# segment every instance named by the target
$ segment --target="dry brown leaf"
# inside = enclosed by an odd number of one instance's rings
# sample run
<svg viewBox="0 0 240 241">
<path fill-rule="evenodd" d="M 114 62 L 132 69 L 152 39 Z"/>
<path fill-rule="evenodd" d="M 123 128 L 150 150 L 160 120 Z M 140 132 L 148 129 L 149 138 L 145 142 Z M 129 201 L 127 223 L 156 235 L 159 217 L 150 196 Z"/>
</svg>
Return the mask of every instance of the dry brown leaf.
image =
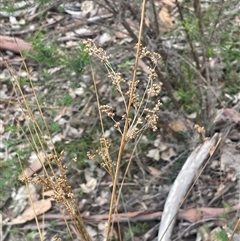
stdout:
<svg viewBox="0 0 240 241">
<path fill-rule="evenodd" d="M 187 130 L 187 128 L 185 124 L 182 120 L 176 120 L 174 121 L 173 121 L 168 125 L 171 130 L 175 133 L 177 133 L 186 132 Z"/>
<path fill-rule="evenodd" d="M 169 6 L 174 7 L 175 6 L 175 2 L 171 0 L 162 0 L 162 4 L 163 3 Z"/>
<path fill-rule="evenodd" d="M 53 196 L 54 195 L 54 191 L 53 190 L 49 190 L 44 192 L 43 191 L 42 196 L 49 197 Z"/>
<path fill-rule="evenodd" d="M 166 6 L 163 6 L 160 11 L 159 13 L 159 17 L 162 23 L 163 27 L 166 31 L 171 29 L 173 26 L 173 22 L 168 9 Z"/>
<path fill-rule="evenodd" d="M 153 176 L 157 176 L 160 175 L 161 172 L 157 169 L 153 167 L 149 166 L 147 166 L 150 172 Z"/>
<path fill-rule="evenodd" d="M 37 201 L 33 203 L 34 208 L 31 206 L 26 209 L 23 213 L 16 218 L 6 224 L 10 225 L 21 224 L 22 224 L 32 220 L 35 218 L 35 214 L 37 216 L 46 212 L 51 208 L 51 200 L 53 199 L 49 198 L 51 199 L 44 199 Z"/>
<path fill-rule="evenodd" d="M 46 156 L 43 152 L 39 152 L 37 155 L 35 152 L 33 152 L 30 158 L 32 159 L 32 162 L 29 167 L 28 166 L 20 176 L 19 178 L 21 179 L 22 176 L 30 177 L 31 176 L 42 168 L 43 163 L 44 164 L 46 157 Z"/>
<path fill-rule="evenodd" d="M 124 33 L 124 31 L 117 31 L 116 30 L 115 35 L 118 39 L 123 39 L 127 37 L 128 37 L 127 33 Z"/>
<path fill-rule="evenodd" d="M 148 28 L 150 28 L 150 21 L 148 17 L 145 17 L 145 23 Z"/>
</svg>

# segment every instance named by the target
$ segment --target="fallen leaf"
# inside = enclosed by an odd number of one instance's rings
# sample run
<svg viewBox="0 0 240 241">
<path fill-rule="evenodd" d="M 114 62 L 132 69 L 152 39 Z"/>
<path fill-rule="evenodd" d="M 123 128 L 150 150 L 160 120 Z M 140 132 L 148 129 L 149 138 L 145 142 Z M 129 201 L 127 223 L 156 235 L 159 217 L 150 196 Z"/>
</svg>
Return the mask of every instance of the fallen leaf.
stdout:
<svg viewBox="0 0 240 241">
<path fill-rule="evenodd" d="M 103 46 L 111 41 L 112 39 L 111 35 L 107 33 L 104 33 L 99 37 L 98 42 L 100 46 Z"/>
<path fill-rule="evenodd" d="M 154 141 L 154 147 L 159 147 L 159 146 L 161 143 L 162 142 L 161 137 L 159 134 Z"/>
<path fill-rule="evenodd" d="M 76 95 L 81 96 L 83 94 L 84 94 L 85 91 L 83 87 L 81 87 L 74 90 L 74 91 Z"/>
<path fill-rule="evenodd" d="M 149 157 L 157 161 L 158 161 L 160 160 L 160 156 L 159 149 L 156 148 L 156 149 L 149 150 L 148 155 L 147 153 L 147 157 Z"/>
<path fill-rule="evenodd" d="M 91 11 L 94 9 L 94 2 L 92 1 L 83 1 L 81 4 L 81 8 L 83 17 L 84 17 L 88 16 L 86 15 L 92 12 Z"/>
<path fill-rule="evenodd" d="M 168 145 L 162 142 L 158 145 L 159 152 L 160 151 L 161 152 L 165 151 L 168 147 Z"/>
<path fill-rule="evenodd" d="M 170 148 L 169 148 L 161 153 L 161 159 L 163 159 L 165 161 L 170 161 L 172 157 L 178 156 L 177 155 L 177 154 L 171 146 Z"/>
<path fill-rule="evenodd" d="M 95 188 L 97 184 L 97 180 L 95 178 L 91 178 L 86 184 L 82 184 L 80 185 L 82 189 L 82 190 L 84 193 L 88 193 L 92 192 Z"/>
<path fill-rule="evenodd" d="M 97 235 L 98 234 L 96 230 L 97 229 L 92 228 L 94 227 L 88 226 L 86 227 L 88 234 L 91 236 L 89 237 L 93 237 Z"/>
<path fill-rule="evenodd" d="M 26 209 L 23 213 L 16 218 L 15 218 L 6 224 L 10 225 L 21 224 L 22 224 L 32 220 L 35 218 L 35 214 L 37 216 L 46 212 L 51 208 L 51 199 L 42 199 L 42 200 L 34 202 L 33 205 L 33 207 L 31 206 Z"/>
<path fill-rule="evenodd" d="M 186 132 L 187 130 L 187 128 L 185 124 L 182 120 L 177 120 L 173 121 L 168 125 L 173 132 L 177 133 Z"/>
<path fill-rule="evenodd" d="M 194 112 L 192 113 L 188 115 L 187 114 L 187 118 L 192 119 L 196 119 L 197 118 L 197 114 L 198 113 Z"/>
<path fill-rule="evenodd" d="M 46 158 L 46 154 L 45 156 L 44 152 L 40 152 L 37 154 L 34 152 L 33 151 L 30 157 L 30 162 L 31 162 L 30 166 L 26 168 L 20 176 L 19 179 L 20 179 L 24 176 L 29 177 L 31 176 L 42 168 L 43 163 L 44 164 Z"/>
<path fill-rule="evenodd" d="M 145 23 L 148 28 L 150 28 L 150 21 L 148 17 L 145 17 Z"/>
<path fill-rule="evenodd" d="M 103 206 L 103 205 L 108 203 L 109 201 L 109 192 L 105 191 L 101 191 L 100 197 L 99 195 L 96 199 L 96 202 L 98 206 Z"/>
<path fill-rule="evenodd" d="M 15 216 L 22 212 L 24 210 L 28 203 L 29 195 L 30 195 L 32 200 L 35 201 L 37 201 L 39 197 L 39 196 L 36 190 L 36 186 L 30 183 L 29 183 L 27 189 L 26 185 L 21 186 L 18 190 L 17 193 L 13 191 L 11 195 L 14 202 L 13 212 L 15 215 Z"/>
<path fill-rule="evenodd" d="M 162 0 L 163 3 L 169 6 L 174 7 L 175 5 L 175 3 L 171 0 Z"/>
<path fill-rule="evenodd" d="M 224 111 L 225 116 L 229 117 L 234 123 L 239 123 L 240 121 L 240 115 L 238 111 L 232 108 L 225 108 Z"/>
<path fill-rule="evenodd" d="M 160 175 L 161 172 L 157 169 L 153 167 L 149 166 L 147 166 L 150 172 L 153 176 L 157 176 Z"/>
<path fill-rule="evenodd" d="M 172 29 L 173 25 L 173 22 L 168 9 L 166 6 L 163 6 L 160 11 L 159 13 L 159 17 L 163 26 L 163 30 L 167 31 L 171 29 Z"/>
<path fill-rule="evenodd" d="M 49 190 L 44 192 L 43 191 L 42 196 L 45 196 L 50 197 L 54 195 L 54 191 L 53 190 Z"/>
</svg>

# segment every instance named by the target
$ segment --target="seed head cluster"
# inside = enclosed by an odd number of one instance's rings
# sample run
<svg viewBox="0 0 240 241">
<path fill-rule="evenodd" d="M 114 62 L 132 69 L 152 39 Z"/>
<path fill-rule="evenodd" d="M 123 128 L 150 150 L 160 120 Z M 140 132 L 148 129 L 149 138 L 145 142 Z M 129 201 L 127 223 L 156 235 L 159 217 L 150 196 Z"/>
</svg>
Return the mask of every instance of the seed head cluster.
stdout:
<svg viewBox="0 0 240 241">
<path fill-rule="evenodd" d="M 56 234 L 53 238 L 53 241 L 61 241 L 61 240 Z"/>
<path fill-rule="evenodd" d="M 136 90 L 138 83 L 139 85 L 139 80 L 132 80 L 134 81 L 130 81 L 129 84 L 129 90 L 124 94 L 129 97 L 130 97 L 130 93 L 132 93 L 132 104 L 136 110 L 138 108 L 140 104 L 139 99 L 139 93 L 138 95 Z"/>
<path fill-rule="evenodd" d="M 93 41 L 89 39 L 88 41 L 87 39 L 86 47 L 86 51 L 90 54 L 88 55 L 93 55 L 93 54 L 97 56 L 103 63 L 107 62 L 108 58 L 109 58 L 106 53 L 107 52 L 102 49 L 103 48 L 98 48 L 93 42 Z"/>
<path fill-rule="evenodd" d="M 103 137 L 101 137 L 100 140 L 100 149 L 98 150 L 96 150 L 96 155 L 91 154 L 91 152 L 87 152 L 87 155 L 89 159 L 93 161 L 97 161 L 96 156 L 97 155 L 101 157 L 101 159 L 100 163 L 103 168 L 109 173 L 112 174 L 112 169 L 115 164 L 112 161 L 109 154 L 109 150 L 110 144 L 107 138 Z"/>
<path fill-rule="evenodd" d="M 113 108 L 111 106 L 107 105 L 102 105 L 101 107 L 100 105 L 100 110 L 104 113 L 106 113 L 108 117 L 113 118 L 115 115 L 113 111 Z"/>
<path fill-rule="evenodd" d="M 104 50 L 101 48 L 96 47 L 92 40 L 87 41 L 87 50 L 89 54 L 94 55 L 102 61 L 107 68 L 108 72 L 108 76 L 114 88 L 116 88 L 122 97 L 125 104 L 125 113 L 122 114 L 122 121 L 115 121 L 115 111 L 113 107 L 109 105 L 100 105 L 101 112 L 104 113 L 114 121 L 114 128 L 118 130 L 122 134 L 124 124 L 127 120 L 128 128 L 125 138 L 125 142 L 140 137 L 144 130 L 149 128 L 155 131 L 157 130 L 158 118 L 158 113 L 161 106 L 160 101 L 156 100 L 156 97 L 160 95 L 161 91 L 161 85 L 156 80 L 158 77 L 155 70 L 157 64 L 161 57 L 158 53 L 154 53 L 141 46 L 140 49 L 140 58 L 144 57 L 149 59 L 153 67 L 148 67 L 149 72 L 147 80 L 147 83 L 143 83 L 136 79 L 126 80 L 122 77 L 120 73 L 116 73 L 111 66 L 108 60 L 109 58 Z M 100 141 L 101 149 L 96 151 L 96 155 L 93 155 L 88 151 L 88 158 L 92 160 L 97 160 L 96 156 L 98 155 L 102 161 L 101 164 L 104 168 L 109 170 L 112 169 L 113 164 L 109 155 L 109 150 L 110 145 L 105 137 L 101 137 Z M 132 116 L 126 120 L 128 109 L 128 103 L 130 102 L 132 108 L 131 110 Z"/>
<path fill-rule="evenodd" d="M 65 206 L 66 210 L 68 211 L 70 215 L 74 217 L 75 215 L 75 211 L 77 206 L 76 198 L 75 200 L 74 195 L 71 187 L 68 183 L 66 174 L 65 173 L 67 168 L 62 163 L 64 152 L 61 152 L 59 156 L 53 155 L 52 154 L 47 157 L 49 161 L 55 163 L 58 167 L 60 174 L 57 175 L 55 172 L 52 178 L 47 174 L 44 175 L 34 174 L 34 177 L 28 177 L 24 176 L 20 179 L 27 183 L 37 184 L 41 184 L 46 191 L 49 190 L 53 190 L 54 192 L 53 197 L 55 201 Z"/>
<path fill-rule="evenodd" d="M 196 124 L 194 127 L 197 131 L 202 137 L 202 138 L 204 141 L 209 139 L 209 138 L 205 136 L 205 128 Z"/>
<path fill-rule="evenodd" d="M 157 65 L 158 62 L 161 58 L 160 54 L 156 53 L 157 52 L 152 52 L 146 49 L 148 48 L 144 47 L 141 46 L 140 48 L 141 52 L 140 58 L 141 58 L 145 57 L 150 58 L 150 59 L 154 65 Z"/>
<path fill-rule="evenodd" d="M 49 176 L 45 168 L 44 169 L 46 173 L 45 175 L 41 175 L 35 174 L 33 178 L 24 176 L 22 177 L 22 181 L 28 183 L 37 184 L 41 184 L 45 190 L 51 190 L 55 193 L 52 196 L 56 202 L 64 206 L 66 210 L 70 216 L 75 228 L 79 234 L 82 238 L 82 240 L 90 241 L 91 239 L 87 231 L 82 218 L 81 214 L 80 214 L 77 206 L 77 202 L 75 198 L 71 187 L 68 183 L 66 173 L 67 167 L 63 165 L 63 161 L 64 151 L 62 151 L 58 156 L 54 154 L 48 155 L 47 159 L 52 171 L 52 177 Z M 56 164 L 61 174 L 56 174 L 51 167 L 51 163 Z M 54 235 L 53 240 L 56 241 L 61 241 L 61 239 Z"/>
<path fill-rule="evenodd" d="M 113 86 L 118 90 L 120 91 L 121 89 L 121 83 L 125 82 L 125 81 L 122 77 L 120 73 L 116 73 L 113 71 L 111 72 L 109 72 L 108 76 L 112 81 Z"/>
</svg>

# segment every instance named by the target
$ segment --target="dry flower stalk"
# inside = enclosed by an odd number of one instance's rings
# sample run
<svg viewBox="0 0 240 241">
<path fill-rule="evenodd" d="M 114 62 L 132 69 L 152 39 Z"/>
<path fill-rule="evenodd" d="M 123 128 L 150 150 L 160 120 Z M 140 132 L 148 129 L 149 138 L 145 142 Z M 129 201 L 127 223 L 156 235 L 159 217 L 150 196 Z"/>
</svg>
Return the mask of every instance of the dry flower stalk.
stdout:
<svg viewBox="0 0 240 241">
<path fill-rule="evenodd" d="M 83 240 L 90 241 L 91 239 L 85 227 L 81 216 L 78 211 L 77 202 L 75 198 L 71 187 L 68 183 L 66 172 L 67 168 L 62 162 L 64 154 L 64 151 L 62 151 L 59 156 L 51 154 L 47 157 L 49 161 L 56 164 L 60 173 L 58 176 L 55 172 L 53 177 L 50 177 L 47 172 L 45 175 L 34 174 L 34 177 L 29 177 L 23 176 L 21 180 L 27 183 L 35 184 L 39 184 L 43 186 L 44 190 L 53 190 L 54 192 L 52 198 L 59 204 L 64 206 L 71 217 L 72 221 L 73 221 L 76 228 L 79 232 L 83 239 Z M 54 236 L 54 240 L 60 240 L 60 239 Z"/>
<path fill-rule="evenodd" d="M 132 79 L 126 80 L 122 77 L 120 73 L 116 73 L 110 65 L 109 58 L 104 50 L 96 47 L 92 40 L 87 40 L 87 50 L 90 55 L 95 55 L 105 66 L 108 71 L 108 75 L 114 88 L 120 93 L 125 105 L 125 113 L 122 114 L 122 120 L 118 122 L 115 118 L 115 111 L 113 107 L 109 105 L 101 105 L 98 101 L 99 110 L 110 118 L 112 119 L 114 128 L 118 130 L 122 136 L 121 141 L 119 144 L 119 149 L 116 167 L 109 154 L 109 149 L 110 145 L 108 141 L 104 136 L 104 131 L 102 136 L 100 139 L 100 150 L 96 150 L 95 154 L 87 153 L 89 159 L 95 161 L 100 160 L 96 157 L 100 157 L 101 161 L 100 162 L 103 168 L 108 172 L 109 172 L 113 180 L 113 189 L 110 207 L 109 218 L 109 223 L 108 227 L 110 228 L 110 222 L 113 205 L 116 209 L 118 202 L 118 198 L 116 198 L 116 185 L 119 168 L 122 152 L 126 143 L 130 140 L 135 139 L 139 139 L 144 131 L 150 127 L 153 131 L 157 131 L 158 116 L 158 112 L 161 106 L 161 102 L 158 99 L 156 103 L 154 99 L 161 94 L 161 85 L 155 81 L 157 77 L 155 70 L 157 63 L 161 58 L 159 54 L 150 52 L 144 47 L 138 46 L 137 52 L 139 53 L 138 57 L 146 57 L 150 59 L 154 67 L 149 67 L 150 73 L 148 77 L 145 89 L 143 93 L 138 89 L 142 90 L 142 82 L 140 87 L 140 81 L 136 79 L 136 64 L 135 68 L 135 72 Z M 130 110 L 134 117 L 129 118 Z M 99 101 L 98 95 L 96 90 L 97 100 Z M 127 88 L 127 91 L 121 91 Z M 110 231 L 108 228 L 108 235 Z"/>
<path fill-rule="evenodd" d="M 102 61 L 109 71 L 108 76 L 111 79 L 113 87 L 115 87 L 119 92 L 124 99 L 124 103 L 127 103 L 127 99 L 130 100 L 130 94 L 132 94 L 131 99 L 131 105 L 134 107 L 135 111 L 134 110 L 135 115 L 133 119 L 128 121 L 128 128 L 127 135 L 125 139 L 126 142 L 132 139 L 139 137 L 142 132 L 148 128 L 150 128 L 154 131 L 158 130 L 157 129 L 157 125 L 158 119 L 157 113 L 161 105 L 159 100 L 152 109 L 148 108 L 141 109 L 142 106 L 146 106 L 147 101 L 148 102 L 149 98 L 159 96 L 161 92 L 161 85 L 153 82 L 157 77 L 157 75 L 154 68 L 149 67 L 150 73 L 148 77 L 148 83 L 145 92 L 147 94 L 140 95 L 137 91 L 137 87 L 141 82 L 138 80 L 131 80 L 127 81 L 122 77 L 120 73 L 116 73 L 111 66 L 109 59 L 105 51 L 101 48 L 96 47 L 96 46 L 92 40 L 87 40 L 87 50 L 90 55 L 94 55 Z M 157 53 L 153 53 L 145 47 L 140 46 L 140 58 L 146 57 L 150 59 L 155 67 L 161 58 L 161 56 Z M 100 108 L 101 112 L 104 113 L 114 121 L 114 126 L 122 135 L 123 131 L 120 128 L 120 122 L 115 120 L 114 117 L 115 117 L 114 110 L 111 106 L 107 105 L 101 105 Z M 124 93 L 122 90 L 122 84 L 126 84 L 124 83 L 128 83 L 128 90 Z M 125 114 L 123 114 L 122 121 L 125 121 Z M 88 154 L 91 160 L 92 156 Z M 127 105 L 125 105 L 126 109 L 127 114 Z M 142 117 L 145 116 L 145 118 Z"/>
</svg>

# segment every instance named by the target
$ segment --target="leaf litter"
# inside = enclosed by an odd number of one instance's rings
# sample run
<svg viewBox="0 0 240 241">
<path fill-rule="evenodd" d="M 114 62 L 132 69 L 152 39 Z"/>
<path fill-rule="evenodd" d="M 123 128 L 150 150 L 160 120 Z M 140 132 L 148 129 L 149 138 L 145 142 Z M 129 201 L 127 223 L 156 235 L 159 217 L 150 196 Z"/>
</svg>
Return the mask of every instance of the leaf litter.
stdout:
<svg viewBox="0 0 240 241">
<path fill-rule="evenodd" d="M 137 187 L 133 189 L 135 193 L 140 195 L 137 202 L 132 202 L 128 194 L 125 197 L 130 209 L 134 208 L 137 212 L 120 213 L 116 219 L 122 220 L 158 220 L 162 214 L 151 212 L 152 211 L 163 210 L 167 193 L 160 195 L 156 185 L 162 186 L 163 183 L 160 177 L 165 175 L 160 171 L 164 161 L 170 162 L 175 157 L 179 154 L 179 148 L 176 143 L 170 143 L 165 136 L 161 139 L 159 135 L 145 156 L 152 160 L 158 161 L 156 165 L 149 165 L 150 175 L 146 179 L 148 180 L 142 180 L 135 174 L 133 181 Z M 100 176 L 95 173 L 99 169 L 95 167 L 90 170 L 85 169 L 83 173 L 83 181 L 79 183 L 80 188 L 84 195 L 83 209 L 90 215 L 86 216 L 86 220 L 96 220 L 101 221 L 96 229 L 89 225 L 88 228 L 92 235 L 96 237 L 97 230 L 104 235 L 107 216 L 107 211 L 109 191 L 109 183 L 107 174 L 103 172 Z M 79 124 L 72 120 L 72 116 L 76 115 L 84 105 L 88 106 L 90 117 L 96 109 L 87 104 L 84 94 L 87 88 L 91 87 L 87 79 L 83 80 L 83 86 L 80 86 L 76 89 L 72 89 L 69 83 L 64 81 L 65 87 L 63 88 L 59 87 L 57 91 L 60 97 L 67 91 L 74 101 L 81 97 L 81 108 L 76 107 L 76 102 L 69 107 L 65 106 L 58 109 L 58 116 L 53 120 L 61 125 L 61 130 L 53 136 L 54 143 L 74 139 L 82 138 L 85 131 L 84 126 L 87 121 L 77 117 Z M 111 43 L 121 40 L 120 44 L 123 45 L 131 41 L 131 37 L 126 38 L 127 31 L 118 25 L 118 32 L 113 36 L 107 32 L 100 33 L 106 28 L 90 27 L 86 24 L 68 34 L 66 30 L 70 24 L 65 18 L 50 18 L 43 24 L 43 28 L 56 27 L 58 33 L 64 32 L 61 42 L 67 47 L 72 47 L 76 46 L 76 37 L 97 36 L 97 40 L 103 45 L 110 50 L 111 53 L 117 50 L 111 48 Z M 239 166 L 235 165 L 238 161 L 239 157 L 236 142 L 240 138 L 230 131 L 231 134 L 224 145 L 221 150 L 220 164 L 220 170 L 227 174 L 225 179 L 229 182 L 234 182 L 239 181 Z M 6 36 L 1 36 L 1 49 L 10 51 L 14 54 L 6 54 L 7 62 L 11 60 L 16 62 L 11 66 L 19 66 L 22 62 L 14 53 L 31 48 L 31 44 L 20 38 L 10 38 Z M 239 108 L 225 108 L 214 122 L 216 131 L 227 133 L 229 124 L 230 122 L 239 135 Z M 104 11 L 100 9 L 97 10 L 92 1 L 84 1 L 86 8 L 85 12 L 73 11 L 65 9 L 73 18 L 80 19 L 84 16 L 89 19 L 87 21 L 93 23 L 102 19 L 110 20 L 112 15 L 108 13 L 101 15 Z M 169 32 L 174 26 L 173 19 L 170 13 L 171 9 L 175 4 L 171 1 L 161 1 L 165 4 L 159 12 L 159 16 L 160 20 L 163 24 L 163 32 Z M 186 209 L 179 211 L 180 218 L 189 222 L 195 222 L 201 220 L 195 209 Z M 35 200 L 37 215 L 47 213 L 52 207 L 51 198 L 42 200 Z M 168 126 L 171 130 L 173 135 L 187 131 L 186 123 L 183 119 L 169 122 Z M 24 223 L 33 219 L 34 215 L 31 210 L 27 208 L 16 218 L 11 220 L 8 224 Z M 41 166 L 36 157 L 36 153 L 32 152 L 28 159 L 33 161 L 29 168 L 25 169 L 28 177 L 37 172 L 41 171 Z M 19 31 L 23 27 L 30 27 L 20 18 L 11 17 L 10 25 L 15 31 Z M 2 103 L 2 99 L 9 99 L 14 100 L 13 97 L 19 97 L 10 95 L 11 89 L 1 83 L 1 105 L 5 106 L 5 102 Z M 223 209 L 219 210 L 209 209 L 204 209 L 203 205 L 204 217 L 215 217 L 216 213 L 224 213 Z M 137 34 L 138 30 L 137 24 L 130 18 L 125 19 L 133 29 L 133 33 Z M 102 90 L 101 92 L 108 96 L 110 92 L 106 82 L 102 81 L 100 83 Z M 2 134 L 6 134 L 6 116 L 1 117 L 1 128 Z M 154 210 L 148 210 L 148 213 L 141 215 L 141 202 L 148 207 L 154 207 Z M 216 196 L 224 187 L 218 177 L 216 180 L 218 187 L 215 192 Z M 16 199 L 24 210 L 26 202 L 26 192 L 23 199 Z M 62 66 L 47 70 L 49 74 L 57 74 Z M 119 57 L 120 63 L 127 55 L 128 49 L 127 48 L 125 54 L 123 50 Z M 147 181 L 151 190 L 144 191 L 142 187 L 146 186 Z M 17 113 L 17 108 L 13 105 L 9 110 L 13 112 Z M 143 72 L 147 73 L 146 66 L 140 63 Z M 44 92 L 48 88 L 42 87 L 35 90 Z M 92 203 L 93 208 L 86 205 L 89 199 Z M 143 192 L 148 196 L 148 200 L 141 197 Z M 14 149 L 7 149 L 3 143 L 3 148 L 14 153 Z M 240 208 L 231 203 L 232 208 L 236 210 Z M 26 72 L 21 71 L 17 74 L 24 76 Z M 25 145 L 18 145 L 15 147 L 23 149 Z M 20 197 L 23 191 L 20 187 L 18 197 Z M 25 89 L 25 93 L 31 93 L 31 89 Z M 6 159 L 5 152 L 0 152 L 3 153 L 2 159 Z M 95 216 L 101 211 L 106 213 L 101 215 Z M 94 192 L 96 195 L 95 200 L 91 198 Z M 132 186 L 126 182 L 126 189 Z M 235 100 L 239 100 L 238 95 L 234 95 Z M 4 76 L 3 81 L 5 83 L 8 77 Z M 149 181 L 153 176 L 155 181 Z M 35 77 L 35 82 L 39 79 Z M 145 164 L 150 164 L 147 160 Z M 192 119 L 189 115 L 188 119 Z M 22 121 L 26 121 L 24 117 Z M 114 103 L 114 96 L 112 100 Z"/>
</svg>

